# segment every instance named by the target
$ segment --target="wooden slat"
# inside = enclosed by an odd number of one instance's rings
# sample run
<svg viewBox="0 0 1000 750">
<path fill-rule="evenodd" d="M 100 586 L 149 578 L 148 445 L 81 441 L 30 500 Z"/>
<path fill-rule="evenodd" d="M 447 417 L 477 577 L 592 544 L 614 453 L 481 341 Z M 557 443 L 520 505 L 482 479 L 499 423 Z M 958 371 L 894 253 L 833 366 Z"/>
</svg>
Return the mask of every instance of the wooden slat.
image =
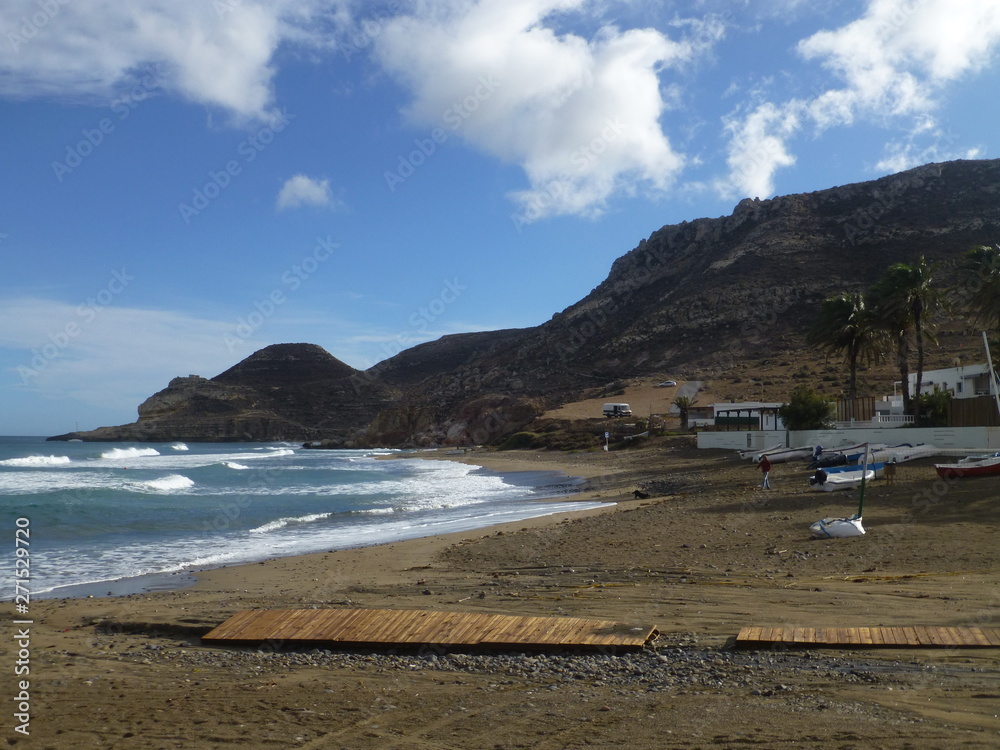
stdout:
<svg viewBox="0 0 1000 750">
<path fill-rule="evenodd" d="M 635 628 L 615 621 L 549 617 L 522 617 L 482 613 L 459 613 L 410 610 L 355 610 L 249 610 L 238 613 L 203 637 L 206 643 L 284 641 L 363 643 L 391 645 L 458 645 L 607 646 L 640 648 L 656 633 L 652 627 Z"/>
<path fill-rule="evenodd" d="M 989 642 L 992 647 L 1000 646 L 1000 628 L 980 628 L 980 630 L 985 639 Z"/>
<path fill-rule="evenodd" d="M 772 628 L 755 626 L 742 628 L 736 640 L 741 645 L 765 645 L 769 643 L 788 643 L 800 645 L 879 647 L 967 648 L 972 647 L 1000 647 L 1000 628 L 915 626 L 894 626 L 839 628 Z"/>
</svg>

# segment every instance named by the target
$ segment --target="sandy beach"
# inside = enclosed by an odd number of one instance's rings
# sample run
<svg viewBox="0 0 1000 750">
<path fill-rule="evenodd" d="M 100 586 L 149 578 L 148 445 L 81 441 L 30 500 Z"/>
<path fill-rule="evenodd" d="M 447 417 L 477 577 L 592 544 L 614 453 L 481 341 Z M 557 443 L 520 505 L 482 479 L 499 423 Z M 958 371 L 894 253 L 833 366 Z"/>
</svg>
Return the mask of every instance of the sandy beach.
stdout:
<svg viewBox="0 0 1000 750">
<path fill-rule="evenodd" d="M 759 471 L 727 452 L 696 450 L 687 437 L 656 440 L 634 451 L 577 453 L 424 453 L 423 457 L 466 461 L 504 472 L 552 468 L 589 479 L 586 491 L 566 501 L 566 513 L 472 532 L 204 571 L 190 588 L 126 596 L 35 601 L 30 606 L 30 737 L 18 733 L 8 717 L 6 737 L 10 746 L 38 748 L 512 748 L 891 748 L 996 748 L 1000 739 L 1000 649 L 921 649 L 734 651 L 730 642 L 743 626 L 1000 625 L 999 484 L 987 479 L 938 484 L 930 460 L 903 464 L 895 484 L 870 486 L 865 511 L 866 537 L 842 540 L 811 541 L 807 525 L 822 517 L 852 513 L 857 493 L 818 493 L 808 488 L 804 467 L 776 465 L 770 492 L 759 489 Z M 634 655 L 463 654 L 423 648 L 417 652 L 225 649 L 200 645 L 199 636 L 243 608 L 378 607 L 586 617 L 649 624 L 663 633 L 653 649 Z M 612 508 L 575 512 L 573 499 L 615 501 Z M 14 698 L 18 679 L 9 668 L 7 693 Z M 644 488 L 650 498 L 634 500 L 636 488 Z"/>
</svg>

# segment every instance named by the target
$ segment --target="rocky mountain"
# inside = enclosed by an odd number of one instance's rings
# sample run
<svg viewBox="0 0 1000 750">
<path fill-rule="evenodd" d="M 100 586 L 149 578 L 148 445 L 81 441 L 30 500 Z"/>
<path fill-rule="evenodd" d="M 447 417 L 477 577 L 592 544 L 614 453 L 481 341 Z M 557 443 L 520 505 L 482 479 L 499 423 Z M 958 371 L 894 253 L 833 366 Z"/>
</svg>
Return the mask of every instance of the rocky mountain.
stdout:
<svg viewBox="0 0 1000 750">
<path fill-rule="evenodd" d="M 179 378 L 142 405 L 136 424 L 78 434 L 84 439 L 205 439 L 330 438 L 333 444 L 397 445 L 484 442 L 521 428 L 545 409 L 618 379 L 667 372 L 702 378 L 718 377 L 780 354 L 792 358 L 804 349 L 804 335 L 823 297 L 871 285 L 890 264 L 923 255 L 942 263 L 945 279 L 963 253 L 975 245 L 996 243 L 1000 237 L 1000 160 L 936 163 L 878 180 L 804 194 L 741 201 L 729 216 L 664 226 L 614 262 L 607 279 L 580 301 L 534 328 L 453 335 L 412 348 L 364 372 L 356 372 L 319 348 L 300 344 L 268 347 L 213 379 Z"/>
<path fill-rule="evenodd" d="M 139 418 L 135 423 L 61 435 L 51 439 L 78 439 L 98 441 L 131 441 L 154 442 L 177 440 L 189 441 L 332 440 L 340 445 L 371 422 L 381 410 L 396 403 L 402 395 L 401 391 L 384 382 L 363 380 L 360 372 L 338 360 L 320 347 L 312 344 L 278 344 L 260 350 L 228 370 L 210 379 L 194 375 L 173 378 L 165 389 L 151 396 L 138 407 Z"/>
</svg>

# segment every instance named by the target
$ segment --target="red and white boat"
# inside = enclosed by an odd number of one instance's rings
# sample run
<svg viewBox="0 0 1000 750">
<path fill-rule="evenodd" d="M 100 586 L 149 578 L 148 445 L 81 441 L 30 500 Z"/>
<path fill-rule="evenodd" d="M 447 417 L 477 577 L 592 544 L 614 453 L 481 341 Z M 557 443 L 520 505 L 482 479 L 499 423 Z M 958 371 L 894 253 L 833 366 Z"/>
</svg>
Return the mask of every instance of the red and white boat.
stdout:
<svg viewBox="0 0 1000 750">
<path fill-rule="evenodd" d="M 971 456 L 951 464 L 935 464 L 935 468 L 939 476 L 943 478 L 955 478 L 975 476 L 988 476 L 995 475 L 1000 476 L 1000 451 L 989 456 Z"/>
</svg>

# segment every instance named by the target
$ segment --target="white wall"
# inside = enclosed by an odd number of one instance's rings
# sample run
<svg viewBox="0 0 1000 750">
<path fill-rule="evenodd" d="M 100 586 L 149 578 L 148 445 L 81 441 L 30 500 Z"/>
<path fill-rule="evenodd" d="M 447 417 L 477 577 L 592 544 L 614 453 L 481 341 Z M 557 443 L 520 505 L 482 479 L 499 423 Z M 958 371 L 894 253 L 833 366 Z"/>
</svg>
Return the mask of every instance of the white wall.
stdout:
<svg viewBox="0 0 1000 750">
<path fill-rule="evenodd" d="M 1000 427 L 932 428 L 905 428 L 820 430 L 808 431 L 725 431 L 715 432 L 701 431 L 697 433 L 698 447 L 737 450 L 760 450 L 777 445 L 800 446 L 813 446 L 818 444 L 831 449 L 841 445 L 871 442 L 895 445 L 903 443 L 918 444 L 929 444 L 939 448 L 973 452 L 985 450 L 1000 450 Z"/>
<path fill-rule="evenodd" d="M 711 448 L 741 450 L 762 450 L 779 445 L 786 445 L 787 432 L 783 430 L 776 431 L 772 430 L 766 431 L 701 431 L 697 433 L 698 448 Z"/>
</svg>

